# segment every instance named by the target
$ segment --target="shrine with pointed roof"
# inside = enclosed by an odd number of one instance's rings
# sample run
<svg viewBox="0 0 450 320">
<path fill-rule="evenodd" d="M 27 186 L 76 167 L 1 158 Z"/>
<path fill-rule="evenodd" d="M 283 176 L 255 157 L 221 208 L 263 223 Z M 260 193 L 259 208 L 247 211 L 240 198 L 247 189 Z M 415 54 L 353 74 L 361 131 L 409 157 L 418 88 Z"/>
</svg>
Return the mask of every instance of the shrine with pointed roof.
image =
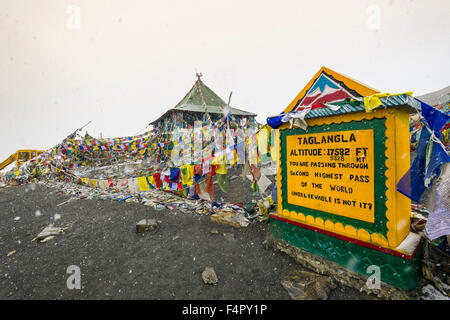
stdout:
<svg viewBox="0 0 450 320">
<path fill-rule="evenodd" d="M 224 115 L 224 108 L 228 107 L 232 115 L 235 120 L 246 118 L 248 120 L 254 119 L 257 114 L 246 111 L 236 108 L 230 106 L 212 90 L 201 80 L 201 74 L 197 74 L 197 79 L 192 87 L 189 91 L 174 107 L 169 109 L 161 116 L 149 124 L 163 132 L 169 131 L 176 127 L 181 127 L 186 128 L 194 125 L 194 121 L 208 121 L 215 122 L 221 119 Z"/>
</svg>

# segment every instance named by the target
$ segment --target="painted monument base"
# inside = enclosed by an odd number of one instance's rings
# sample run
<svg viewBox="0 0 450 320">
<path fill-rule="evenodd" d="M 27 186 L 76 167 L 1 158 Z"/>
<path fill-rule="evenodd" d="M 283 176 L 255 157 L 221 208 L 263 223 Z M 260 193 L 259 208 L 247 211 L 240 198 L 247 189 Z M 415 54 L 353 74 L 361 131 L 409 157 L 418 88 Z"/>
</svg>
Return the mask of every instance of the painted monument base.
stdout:
<svg viewBox="0 0 450 320">
<path fill-rule="evenodd" d="M 303 266 L 311 269 L 318 273 L 330 276 L 338 283 L 381 297 L 389 299 L 419 299 L 419 294 L 417 290 L 421 276 L 421 269 L 422 243 L 418 237 L 410 237 L 407 246 L 403 243 L 395 250 L 375 246 L 371 244 L 339 235 L 284 218 L 272 213 L 270 217 L 270 234 L 268 238 L 268 246 L 286 253 Z M 372 274 L 367 268 L 372 265 L 379 266 L 381 279 L 380 289 L 370 289 L 366 282 Z"/>
</svg>

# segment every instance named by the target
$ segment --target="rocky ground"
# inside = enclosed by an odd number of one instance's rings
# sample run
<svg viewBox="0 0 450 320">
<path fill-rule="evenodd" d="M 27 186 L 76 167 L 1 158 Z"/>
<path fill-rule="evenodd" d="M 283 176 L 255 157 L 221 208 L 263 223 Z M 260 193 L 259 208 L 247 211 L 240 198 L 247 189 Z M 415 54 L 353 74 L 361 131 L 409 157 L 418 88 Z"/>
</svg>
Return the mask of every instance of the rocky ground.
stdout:
<svg viewBox="0 0 450 320">
<path fill-rule="evenodd" d="M 290 296 L 281 283 L 282 279 L 293 270 L 304 270 L 287 255 L 264 248 L 263 244 L 270 224 L 258 222 L 239 229 L 211 222 L 209 216 L 200 216 L 167 210 L 156 211 L 144 205 L 106 200 L 79 200 L 61 204 L 70 196 L 59 193 L 57 189 L 28 184 L 16 187 L 0 188 L 0 299 L 215 299 L 284 299 L 289 300 Z M 331 291 L 328 299 L 371 299 L 375 298 L 350 288 L 339 286 Z M 65 232 L 44 243 L 32 241 L 50 222 L 55 226 L 67 228 Z M 72 273 L 67 273 L 69 266 L 79 266 L 81 273 L 81 289 L 68 289 L 67 282 Z M 153 218 L 161 222 L 156 229 L 136 234 L 136 223 L 145 218 Z M 218 280 L 217 284 L 204 284 L 201 276 L 206 267 L 214 267 Z"/>
</svg>

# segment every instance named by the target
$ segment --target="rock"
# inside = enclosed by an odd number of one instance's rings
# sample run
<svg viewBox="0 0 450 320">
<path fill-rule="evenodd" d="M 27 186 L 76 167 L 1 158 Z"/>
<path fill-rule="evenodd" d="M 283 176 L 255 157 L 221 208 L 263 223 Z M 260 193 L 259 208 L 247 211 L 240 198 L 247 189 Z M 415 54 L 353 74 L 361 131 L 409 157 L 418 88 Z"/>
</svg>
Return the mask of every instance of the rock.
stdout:
<svg viewBox="0 0 450 320">
<path fill-rule="evenodd" d="M 213 229 L 209 232 L 212 234 L 219 234 L 219 231 L 218 230 L 214 228 L 215 229 Z"/>
<path fill-rule="evenodd" d="M 143 219 L 137 223 L 136 226 L 136 231 L 137 233 L 144 232 L 149 230 L 153 230 L 157 228 L 161 222 L 162 221 L 158 221 L 155 219 Z"/>
<path fill-rule="evenodd" d="M 235 237 L 236 236 L 232 233 L 223 233 L 223 235 L 228 241 L 232 241 L 232 242 L 236 240 Z"/>
<path fill-rule="evenodd" d="M 225 233 L 223 234 L 226 239 L 230 241 L 234 241 L 235 239 L 234 234 L 232 233 Z"/>
<path fill-rule="evenodd" d="M 281 282 L 283 286 L 288 292 L 290 296 L 293 300 L 327 300 L 329 294 L 331 290 L 336 288 L 336 286 L 330 278 L 314 273 L 306 271 L 294 270 L 285 277 Z"/>
<path fill-rule="evenodd" d="M 237 213 L 235 216 L 236 221 L 237 220 L 241 227 L 247 227 L 250 223 L 250 221 L 244 216 L 245 215 L 241 213 Z"/>
<path fill-rule="evenodd" d="M 211 221 L 217 223 L 223 224 L 231 226 L 235 228 L 246 227 L 251 222 L 241 214 L 239 214 L 229 211 L 219 211 L 218 213 L 211 215 Z"/>
<path fill-rule="evenodd" d="M 218 278 L 215 272 L 214 268 L 210 267 L 206 267 L 202 274 L 202 278 L 204 283 L 207 284 L 214 284 L 218 283 Z"/>
<path fill-rule="evenodd" d="M 230 212 L 222 213 L 224 212 L 219 212 L 219 213 L 211 215 L 210 221 L 211 219 L 211 221 L 216 223 L 223 224 L 231 226 L 235 228 L 240 228 L 240 224 L 235 220 L 233 214 Z"/>
<path fill-rule="evenodd" d="M 332 261 L 323 258 L 298 248 L 283 240 L 280 240 L 268 235 L 267 239 L 270 246 L 273 250 L 281 252 L 289 256 L 302 266 L 320 274 L 327 274 L 335 283 L 355 289 L 368 294 L 373 294 L 385 299 L 394 300 L 418 300 L 420 297 L 416 290 L 408 291 L 402 290 L 382 282 L 381 283 L 381 289 L 368 289 L 367 284 L 367 277 L 358 273 L 350 271 Z"/>
</svg>

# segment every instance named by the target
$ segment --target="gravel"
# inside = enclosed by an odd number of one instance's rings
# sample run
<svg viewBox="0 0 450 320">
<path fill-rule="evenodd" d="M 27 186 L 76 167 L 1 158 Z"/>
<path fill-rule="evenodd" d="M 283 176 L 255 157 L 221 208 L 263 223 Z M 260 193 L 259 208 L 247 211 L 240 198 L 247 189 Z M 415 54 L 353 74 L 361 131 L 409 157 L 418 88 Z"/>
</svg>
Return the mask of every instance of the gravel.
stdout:
<svg viewBox="0 0 450 320">
<path fill-rule="evenodd" d="M 39 185 L 23 185 L 16 187 L 0 188 L 0 299 L 187 299 L 206 300 L 233 299 L 290 300 L 289 295 L 281 284 L 282 278 L 294 269 L 303 269 L 285 254 L 264 248 L 263 242 L 269 229 L 269 223 L 255 223 L 239 229 L 211 222 L 209 216 L 199 216 L 168 210 L 156 211 L 144 205 L 106 200 L 77 200 L 58 205 L 71 198 L 55 189 Z M 329 299 L 373 299 L 373 297 L 347 287 L 338 286 L 330 295 Z M 49 223 L 66 230 L 45 243 L 32 241 Z M 161 221 L 157 229 L 136 234 L 136 223 L 143 219 L 155 219 Z M 201 278 L 206 266 L 213 267 L 220 282 L 213 286 L 205 285 Z M 81 273 L 81 289 L 68 289 L 67 281 L 73 275 L 74 266 L 78 266 Z M 15 249 L 14 255 L 6 256 Z M 215 228 L 219 233 L 210 233 Z"/>
</svg>

